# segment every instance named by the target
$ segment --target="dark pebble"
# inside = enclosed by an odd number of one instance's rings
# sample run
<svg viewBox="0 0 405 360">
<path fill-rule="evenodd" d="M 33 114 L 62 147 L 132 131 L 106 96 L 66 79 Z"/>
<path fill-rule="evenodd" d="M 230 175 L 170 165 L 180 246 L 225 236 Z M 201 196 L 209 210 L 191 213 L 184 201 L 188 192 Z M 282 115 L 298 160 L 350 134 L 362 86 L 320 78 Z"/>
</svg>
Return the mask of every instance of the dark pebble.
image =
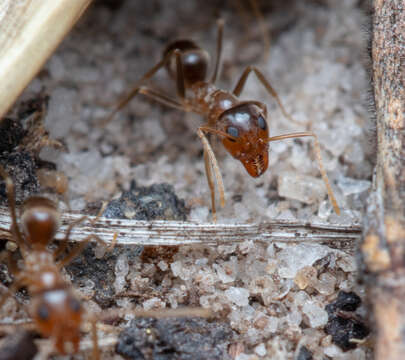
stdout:
<svg viewBox="0 0 405 360">
<path fill-rule="evenodd" d="M 133 360 L 145 359 L 162 360 L 176 359 L 177 360 L 221 360 L 230 359 L 227 349 L 235 335 L 227 323 L 210 322 L 205 319 L 197 318 L 186 318 L 156 319 L 144 318 L 131 321 L 130 326 L 120 334 L 118 343 L 115 351 L 126 359 Z"/>
<path fill-rule="evenodd" d="M 336 301 L 326 306 L 325 309 L 328 313 L 328 322 L 325 328 L 325 332 L 331 335 L 333 343 L 340 347 L 344 351 L 350 350 L 356 348 L 357 344 L 351 341 L 353 339 L 363 339 L 369 335 L 370 331 L 366 325 L 358 318 L 354 312 L 361 305 L 361 300 L 359 296 L 353 292 L 346 292 L 340 291 L 336 300 Z"/>
</svg>

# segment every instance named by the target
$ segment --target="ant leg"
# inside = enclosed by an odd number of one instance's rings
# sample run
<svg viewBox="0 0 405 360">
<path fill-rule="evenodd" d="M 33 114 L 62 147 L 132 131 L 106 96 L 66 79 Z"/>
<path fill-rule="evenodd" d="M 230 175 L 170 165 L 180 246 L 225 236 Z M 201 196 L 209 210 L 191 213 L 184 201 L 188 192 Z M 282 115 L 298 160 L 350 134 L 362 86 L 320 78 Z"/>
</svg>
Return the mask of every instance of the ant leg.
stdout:
<svg viewBox="0 0 405 360">
<path fill-rule="evenodd" d="M 138 92 L 164 105 L 184 111 L 188 112 L 189 110 L 183 105 L 175 100 L 170 98 L 167 96 L 147 87 L 141 87 Z"/>
<path fill-rule="evenodd" d="M 262 12 L 260 10 L 258 5 L 257 0 L 249 0 L 249 2 L 252 8 L 254 14 L 257 18 L 259 25 L 260 29 L 262 33 L 264 45 L 264 50 L 265 54 L 264 59 L 267 60 L 269 55 L 270 45 L 271 47 L 270 40 L 270 36 L 267 30 Z"/>
<path fill-rule="evenodd" d="M 217 22 L 217 39 L 216 58 L 214 72 L 213 72 L 210 83 L 215 84 L 217 77 L 219 69 L 221 55 L 222 53 L 223 30 L 224 24 L 224 20 L 220 18 Z"/>
<path fill-rule="evenodd" d="M 185 98 L 185 84 L 183 67 L 180 50 L 176 49 L 175 48 L 174 52 L 176 59 L 176 76 L 177 94 L 180 99 L 184 100 Z"/>
<path fill-rule="evenodd" d="M 270 36 L 268 32 L 268 28 L 266 25 L 265 20 L 256 0 L 249 0 L 250 6 L 252 8 L 253 14 L 256 18 L 262 34 L 264 49 L 264 60 L 267 60 L 269 56 L 270 44 Z M 250 29 L 250 16 L 247 15 L 248 11 L 242 3 L 242 0 L 231 0 L 231 1 L 243 22 L 245 33 L 246 34 L 240 43 L 242 45 L 247 43 L 252 37 Z"/>
<path fill-rule="evenodd" d="M 54 256 L 55 260 L 58 257 L 66 250 L 69 240 L 72 229 L 81 223 L 88 219 L 88 216 L 83 216 L 78 219 L 72 222 L 68 227 L 66 231 L 64 239 L 60 241 L 60 245 L 58 247 L 54 252 Z M 98 220 L 101 216 L 105 210 L 107 206 L 107 202 L 104 202 L 99 211 L 97 215 L 94 219 L 89 221 L 91 225 L 94 225 Z M 115 245 L 115 241 L 116 237 L 115 235 L 113 242 L 113 243 L 108 246 L 107 247 L 108 251 L 111 251 Z"/>
<path fill-rule="evenodd" d="M 0 175 L 4 180 L 6 185 L 6 189 L 8 201 L 9 206 L 10 214 L 12 221 L 11 230 L 13 234 L 15 234 L 19 246 L 22 247 L 22 251 L 25 252 L 25 243 L 22 236 L 18 225 L 16 211 L 14 184 L 12 179 L 2 166 L 0 166 Z"/>
<path fill-rule="evenodd" d="M 64 239 L 60 241 L 60 243 L 58 247 L 54 252 L 54 257 L 55 259 L 61 255 L 66 250 L 69 240 L 70 235 L 73 228 L 88 219 L 88 217 L 86 216 L 82 216 L 82 217 L 72 222 L 68 227 L 66 231 Z"/>
<path fill-rule="evenodd" d="M 293 138 L 306 137 L 314 137 L 314 142 L 315 154 L 318 164 L 321 175 L 324 182 L 326 186 L 329 198 L 335 211 L 337 215 L 340 215 L 340 210 L 335 197 L 327 176 L 323 163 L 321 156 L 319 142 L 317 136 L 312 132 L 301 132 L 297 133 L 294 133 L 276 136 L 268 138 L 266 142 L 269 142 L 287 139 Z"/>
<path fill-rule="evenodd" d="M 100 351 L 98 343 L 97 324 L 97 320 L 94 315 L 92 317 L 91 315 L 89 319 L 91 326 L 91 336 L 93 345 L 92 354 L 92 360 L 99 360 L 100 358 Z"/>
<path fill-rule="evenodd" d="M 19 271 L 18 267 L 17 262 L 13 256 L 14 255 L 10 252 L 8 252 L 8 256 L 7 265 L 9 271 L 14 277 L 15 278 L 19 275 Z"/>
<path fill-rule="evenodd" d="M 288 114 L 281 102 L 281 101 L 277 93 L 271 85 L 270 83 L 264 76 L 256 67 L 252 66 L 248 66 L 244 71 L 241 76 L 238 82 L 233 91 L 233 94 L 238 97 L 239 97 L 244 88 L 247 79 L 252 70 L 256 76 L 265 88 L 270 95 L 275 99 L 281 110 L 284 116 L 290 121 L 294 123 L 302 125 L 297 121 L 292 118 L 290 114 Z"/>
<path fill-rule="evenodd" d="M 17 262 L 13 256 L 14 250 L 8 250 L 7 248 L 9 245 L 7 242 L 6 247 L 6 249 L 0 252 L 0 262 L 7 262 L 7 266 L 9 273 L 11 273 L 12 274 L 14 278 L 16 278 L 20 272 L 18 268 L 18 266 Z M 14 242 L 12 246 L 14 246 Z"/>
<path fill-rule="evenodd" d="M 203 156 L 204 154 L 204 162 L 207 180 L 209 187 L 211 195 L 212 213 L 213 218 L 213 222 L 216 223 L 217 218 L 216 217 L 215 195 L 215 189 L 213 179 L 211 166 L 209 157 L 207 151 L 206 152 L 204 148 Z"/>
<path fill-rule="evenodd" d="M 7 288 L 6 292 L 1 296 L 0 297 L 0 308 L 4 305 L 6 301 L 9 297 L 13 297 L 15 293 L 16 293 L 20 286 L 16 285 L 16 283 L 14 283 L 9 287 L 11 288 Z"/>
<path fill-rule="evenodd" d="M 100 243 L 105 247 L 107 251 L 111 251 L 114 248 L 117 241 L 118 234 L 116 232 L 114 235 L 113 241 L 108 246 L 101 238 L 94 234 L 91 234 L 88 236 L 76 246 L 75 246 L 69 254 L 64 258 L 57 263 L 58 268 L 60 269 L 64 267 L 70 263 L 74 258 L 80 254 L 92 239 L 95 240 Z"/>
<path fill-rule="evenodd" d="M 29 283 L 29 276 L 23 271 L 16 274 L 15 279 L 11 286 L 6 290 L 6 293 L 1 296 L 0 297 L 0 308 L 4 305 L 5 301 L 10 297 L 14 296 L 17 291 L 23 286 Z"/>
<path fill-rule="evenodd" d="M 223 208 L 225 204 L 224 186 L 222 176 L 214 153 L 204 133 L 205 132 L 212 132 L 216 133 L 214 129 L 202 126 L 197 131 L 197 133 L 203 143 L 205 164 L 207 179 L 211 192 L 212 208 L 214 221 L 216 221 L 215 202 L 215 194 L 213 181 L 211 167 L 207 172 L 207 167 L 208 169 L 211 165 L 215 175 L 220 197 L 220 203 Z"/>
<path fill-rule="evenodd" d="M 144 82 L 148 80 L 160 69 L 168 62 L 173 54 L 176 50 L 167 53 L 161 61 L 160 61 L 142 76 L 140 80 L 135 84 L 128 94 L 123 97 L 118 103 L 115 108 L 109 116 L 103 121 L 101 125 L 105 126 L 111 121 L 118 111 L 119 111 L 127 105 L 131 99 L 135 97 L 140 91 L 141 86 Z"/>
</svg>

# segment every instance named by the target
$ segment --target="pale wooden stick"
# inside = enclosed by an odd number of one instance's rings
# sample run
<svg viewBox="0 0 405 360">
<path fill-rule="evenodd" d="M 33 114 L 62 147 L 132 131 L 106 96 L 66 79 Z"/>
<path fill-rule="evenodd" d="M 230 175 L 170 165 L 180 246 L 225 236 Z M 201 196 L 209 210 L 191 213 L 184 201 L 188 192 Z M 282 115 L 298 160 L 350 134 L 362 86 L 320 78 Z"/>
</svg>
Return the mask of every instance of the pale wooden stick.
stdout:
<svg viewBox="0 0 405 360">
<path fill-rule="evenodd" d="M 74 25 L 91 2 L 90 0 L 0 0 L 0 7 L 0 120 L 12 105 L 20 94 L 42 67 L 46 61 Z"/>
</svg>

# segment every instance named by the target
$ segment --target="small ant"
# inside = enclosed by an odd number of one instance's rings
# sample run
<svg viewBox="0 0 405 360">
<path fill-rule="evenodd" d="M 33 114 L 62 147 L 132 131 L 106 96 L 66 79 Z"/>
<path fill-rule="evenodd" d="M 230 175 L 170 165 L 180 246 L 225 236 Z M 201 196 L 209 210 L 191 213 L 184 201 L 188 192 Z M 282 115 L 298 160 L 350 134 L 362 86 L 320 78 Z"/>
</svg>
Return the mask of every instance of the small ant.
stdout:
<svg viewBox="0 0 405 360">
<path fill-rule="evenodd" d="M 25 269 L 20 272 L 9 254 L 9 268 L 14 275 L 15 281 L 9 290 L 0 300 L 0 308 L 8 297 L 13 295 L 20 287 L 27 286 L 32 301 L 29 309 L 36 328 L 45 337 L 50 337 L 54 339 L 57 351 L 63 354 L 67 352 L 66 344 L 70 343 L 74 351 L 78 351 L 80 336 L 80 327 L 83 321 L 84 311 L 80 302 L 74 294 L 70 285 L 63 278 L 59 271 L 81 252 L 86 244 L 92 239 L 103 241 L 95 235 L 90 235 L 64 258 L 56 262 L 57 257 L 65 251 L 71 230 L 79 223 L 83 221 L 88 217 L 80 218 L 68 227 L 65 238 L 55 252 L 49 251 L 48 246 L 53 240 L 60 223 L 60 215 L 54 202 L 43 196 L 32 196 L 24 202 L 20 218 L 20 227 L 17 220 L 15 201 L 14 185 L 11 178 L 1 166 L 0 175 L 5 179 L 11 219 L 12 219 L 11 232 L 20 249 L 24 262 Z M 92 319 L 93 344 L 93 358 L 98 360 L 99 354 L 95 322 Z"/>
<path fill-rule="evenodd" d="M 217 45 L 215 67 L 211 77 L 207 82 L 207 72 L 210 55 L 191 40 L 178 40 L 168 45 L 164 51 L 162 60 L 145 73 L 129 93 L 117 105 L 109 117 L 105 121 L 104 125 L 135 96 L 139 93 L 170 107 L 203 115 L 207 118 L 207 123 L 197 129 L 197 133 L 203 144 L 206 175 L 211 194 L 213 220 L 216 221 L 215 192 L 212 172 L 214 172 L 219 191 L 221 207 L 225 204 L 224 188 L 222 178 L 216 158 L 205 134 L 214 134 L 220 137 L 225 148 L 233 157 L 241 162 L 250 176 L 258 177 L 264 173 L 268 167 L 268 160 L 269 142 L 293 138 L 306 137 L 313 137 L 317 162 L 331 202 L 335 211 L 339 215 L 340 211 L 322 162 L 317 135 L 310 131 L 292 133 L 270 137 L 267 122 L 267 107 L 260 101 L 240 101 L 238 98 L 242 92 L 249 74 L 253 72 L 267 91 L 277 102 L 286 118 L 294 122 L 292 118 L 286 111 L 273 87 L 260 71 L 255 66 L 248 66 L 242 74 L 232 93 L 219 89 L 215 85 L 218 73 L 222 49 L 223 19 L 218 21 Z M 148 87 L 141 85 L 149 79 L 162 67 L 166 67 L 171 77 L 176 79 L 178 101 Z M 191 95 L 186 97 L 187 90 Z"/>
<path fill-rule="evenodd" d="M 57 351 L 62 354 L 72 351 L 78 353 L 79 347 L 81 326 L 85 319 L 84 309 L 72 290 L 71 285 L 64 280 L 61 274 L 61 269 L 77 256 L 92 238 L 106 245 L 97 235 L 92 234 L 87 237 L 64 258 L 58 261 L 56 259 L 65 252 L 73 227 L 86 220 L 88 216 L 83 216 L 69 225 L 65 237 L 55 251 L 48 250 L 48 246 L 54 238 L 60 222 L 60 214 L 55 203 L 51 200 L 43 196 L 31 196 L 23 203 L 19 226 L 17 215 L 13 180 L 0 165 L 0 176 L 5 179 L 7 196 L 12 223 L 10 228 L 13 238 L 19 247 L 24 261 L 24 270 L 18 270 L 17 265 L 11 255 L 8 256 L 10 270 L 13 274 L 15 281 L 5 294 L 0 297 L 0 309 L 9 296 L 13 296 L 19 288 L 26 286 L 31 297 L 29 312 L 32 316 L 35 327 L 42 336 L 52 338 Z M 111 310 L 97 316 L 89 315 L 85 318 L 91 323 L 91 331 L 93 347 L 92 356 L 94 360 L 100 359 L 96 321 L 105 317 L 121 317 L 129 313 L 139 317 L 208 317 L 212 316 L 211 311 L 207 309 L 188 307 L 183 308 L 158 310 L 128 309 Z M 112 242 L 106 249 L 110 252 L 118 239 L 115 233 Z M 95 222 L 102 212 L 103 206 L 97 217 L 91 224 Z"/>
</svg>

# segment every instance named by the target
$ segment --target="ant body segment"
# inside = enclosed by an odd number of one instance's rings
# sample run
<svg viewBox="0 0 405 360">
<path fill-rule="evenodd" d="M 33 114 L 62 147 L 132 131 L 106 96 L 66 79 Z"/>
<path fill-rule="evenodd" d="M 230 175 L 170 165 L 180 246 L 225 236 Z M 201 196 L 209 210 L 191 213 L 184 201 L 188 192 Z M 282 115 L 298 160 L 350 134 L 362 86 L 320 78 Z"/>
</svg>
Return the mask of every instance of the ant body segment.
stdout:
<svg viewBox="0 0 405 360">
<path fill-rule="evenodd" d="M 189 112 L 194 112 L 206 117 L 207 123 L 198 128 L 197 133 L 203 144 L 206 175 L 211 194 L 213 220 L 216 221 L 215 194 L 213 177 L 214 173 L 219 191 L 221 207 L 225 204 L 224 189 L 222 178 L 216 158 L 205 134 L 214 134 L 220 137 L 225 148 L 233 157 L 241 162 L 250 176 L 259 177 L 268 169 L 268 159 L 269 143 L 275 141 L 303 137 L 310 137 L 314 138 L 315 155 L 331 202 L 335 211 L 339 215 L 340 211 L 322 162 L 319 143 L 315 133 L 309 131 L 292 133 L 270 137 L 267 122 L 267 110 L 266 105 L 258 101 L 242 101 L 238 99 L 243 90 L 249 74 L 253 72 L 267 91 L 276 101 L 287 119 L 294 121 L 284 108 L 276 92 L 270 83 L 256 67 L 248 66 L 242 74 L 232 93 L 219 89 L 215 85 L 218 73 L 222 47 L 223 21 L 219 19 L 218 24 L 217 46 L 214 71 L 211 78 L 207 81 L 207 72 L 209 61 L 209 54 L 191 40 L 178 40 L 168 45 L 164 51 L 162 60 L 145 73 L 129 93 L 118 104 L 106 121 L 106 123 L 135 96 L 139 93 L 167 106 Z M 142 84 L 152 77 L 161 67 L 166 67 L 171 77 L 176 80 L 177 94 L 178 99 L 173 99 Z"/>
<path fill-rule="evenodd" d="M 59 226 L 60 215 L 54 202 L 44 196 L 30 196 L 23 205 L 20 220 L 20 226 L 18 223 L 15 202 L 14 185 L 12 180 L 2 167 L 0 167 L 0 175 L 5 179 L 11 219 L 12 219 L 11 231 L 13 238 L 19 246 L 24 263 L 24 270 L 18 270 L 16 265 L 9 255 L 9 268 L 14 275 L 15 281 L 7 293 L 0 298 L 0 307 L 3 305 L 8 296 L 12 296 L 20 288 L 26 285 L 31 296 L 31 302 L 29 310 L 36 328 L 42 336 L 54 338 L 56 350 L 64 355 L 67 351 L 66 345 L 70 343 L 77 353 L 81 336 L 80 329 L 84 315 L 84 309 L 72 290 L 70 285 L 64 280 L 60 272 L 61 268 L 68 264 L 84 247 L 93 238 L 99 240 L 96 235 L 90 235 L 64 258 L 56 262 L 57 257 L 63 253 L 66 248 L 70 233 L 74 226 L 87 218 L 83 217 L 69 226 L 64 239 L 54 253 L 48 249 L 48 245 L 52 242 Z M 93 346 L 93 359 L 99 359 L 95 322 L 92 320 Z"/>
</svg>

